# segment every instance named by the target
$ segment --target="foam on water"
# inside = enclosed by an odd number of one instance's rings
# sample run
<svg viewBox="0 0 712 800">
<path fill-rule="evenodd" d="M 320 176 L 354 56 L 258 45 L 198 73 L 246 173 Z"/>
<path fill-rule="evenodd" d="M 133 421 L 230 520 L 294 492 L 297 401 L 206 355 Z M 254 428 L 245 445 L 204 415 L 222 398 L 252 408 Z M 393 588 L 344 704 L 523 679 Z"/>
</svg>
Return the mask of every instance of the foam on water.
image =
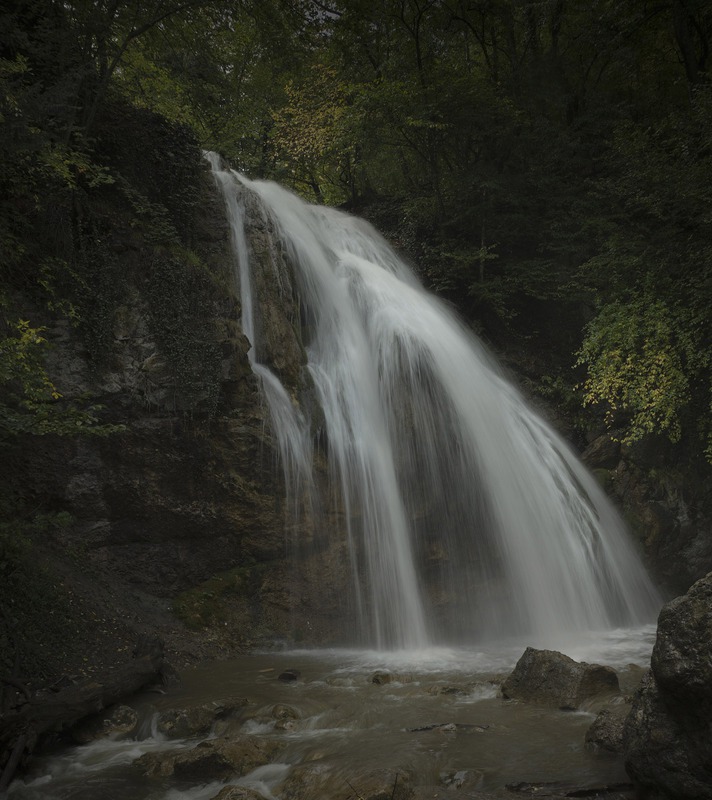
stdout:
<svg viewBox="0 0 712 800">
<path fill-rule="evenodd" d="M 334 664 L 333 674 L 348 682 L 353 675 L 360 675 L 367 671 L 387 670 L 397 673 L 412 673 L 424 676 L 446 673 L 472 675 L 507 672 L 513 668 L 527 646 L 543 649 L 559 650 L 575 660 L 603 664 L 619 669 L 629 664 L 645 665 L 649 663 L 656 632 L 655 625 L 649 624 L 630 628 L 621 628 L 599 631 L 584 631 L 575 636 L 561 637 L 544 641 L 533 637 L 520 637 L 489 641 L 479 646 L 435 647 L 407 650 L 389 650 L 337 648 L 325 649 L 298 649 L 286 651 L 282 656 L 305 659 Z"/>
</svg>

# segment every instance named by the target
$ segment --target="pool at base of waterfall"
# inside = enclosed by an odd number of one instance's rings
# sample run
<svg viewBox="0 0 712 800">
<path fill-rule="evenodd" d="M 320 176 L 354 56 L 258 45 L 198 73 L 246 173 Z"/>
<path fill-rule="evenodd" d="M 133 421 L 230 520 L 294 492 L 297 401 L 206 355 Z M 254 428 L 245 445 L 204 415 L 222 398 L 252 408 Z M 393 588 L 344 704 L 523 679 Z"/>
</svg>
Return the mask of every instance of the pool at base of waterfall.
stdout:
<svg viewBox="0 0 712 800">
<path fill-rule="evenodd" d="M 505 641 L 471 648 L 435 648 L 418 651 L 384 652 L 342 649 L 259 653 L 194 668 L 182 673 L 180 685 L 161 694 L 146 694 L 131 700 L 140 720 L 134 732 L 123 738 L 99 739 L 83 746 L 60 745 L 33 760 L 30 771 L 10 786 L 8 800 L 224 800 L 308 800 L 384 797 L 515 797 L 506 785 L 558 782 L 581 787 L 616 785 L 627 780 L 621 758 L 594 755 L 583 746 L 586 732 L 601 707 L 619 703 L 634 691 L 648 662 L 655 634 L 654 626 L 593 634 L 555 647 L 580 662 L 607 664 L 618 672 L 622 695 L 601 699 L 573 712 L 502 699 L 499 686 L 530 642 Z M 207 728 L 203 717 L 192 733 L 160 724 L 162 719 L 205 708 L 215 710 Z"/>
</svg>

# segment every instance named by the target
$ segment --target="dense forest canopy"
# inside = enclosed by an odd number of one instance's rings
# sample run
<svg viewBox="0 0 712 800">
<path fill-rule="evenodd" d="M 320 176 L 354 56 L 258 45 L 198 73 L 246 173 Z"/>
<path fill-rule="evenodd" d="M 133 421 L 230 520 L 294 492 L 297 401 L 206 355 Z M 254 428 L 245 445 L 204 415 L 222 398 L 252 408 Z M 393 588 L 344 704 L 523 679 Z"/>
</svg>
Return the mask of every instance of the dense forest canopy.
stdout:
<svg viewBox="0 0 712 800">
<path fill-rule="evenodd" d="M 314 201 L 345 205 L 370 217 L 418 261 L 424 282 L 456 305 L 485 335 L 528 337 L 551 352 L 537 388 L 558 402 L 599 407 L 616 435 L 628 443 L 654 433 L 685 444 L 690 452 L 712 461 L 712 88 L 710 69 L 712 6 L 704 0 L 243 0 L 231 3 L 197 0 L 6 0 L 0 12 L 0 231 L 4 330 L 0 350 L 0 443 L 22 431 L 63 431 L 69 423 L 94 428 L 98 420 L 91 408 L 66 409 L 42 366 L 43 332 L 19 315 L 12 298 L 21 291 L 94 336 L 91 351 L 99 363 L 101 326 L 111 313 L 111 282 L 100 271 L 100 226 L 93 208 L 104 187 L 118 185 L 135 211 L 166 237 L 188 247 L 180 221 L 191 209 L 177 182 L 170 198 L 141 189 L 111 158 L 111 137 L 130 108 L 161 115 L 188 141 L 220 152 L 249 176 L 278 179 Z M 149 143 L 156 161 L 169 157 L 169 141 Z"/>
</svg>

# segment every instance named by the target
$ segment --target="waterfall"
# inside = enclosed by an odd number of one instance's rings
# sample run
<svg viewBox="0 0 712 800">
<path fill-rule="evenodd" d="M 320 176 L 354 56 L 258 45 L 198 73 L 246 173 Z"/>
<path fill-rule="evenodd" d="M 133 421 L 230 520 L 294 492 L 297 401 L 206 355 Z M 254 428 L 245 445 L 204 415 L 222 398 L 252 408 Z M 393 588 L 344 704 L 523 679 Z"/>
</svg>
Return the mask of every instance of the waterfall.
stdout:
<svg viewBox="0 0 712 800">
<path fill-rule="evenodd" d="M 273 182 L 253 181 L 221 166 L 217 156 L 208 156 L 224 198 L 232 234 L 242 305 L 242 328 L 253 345 L 250 355 L 253 370 L 260 379 L 290 492 L 338 496 L 344 530 L 351 562 L 353 604 L 363 640 L 380 648 L 421 648 L 432 643 L 473 641 L 485 637 L 530 634 L 542 643 L 564 632 L 601 630 L 651 621 L 661 604 L 617 514 L 598 485 L 562 439 L 528 405 L 471 332 L 441 302 L 422 288 L 412 271 L 368 223 L 331 208 L 310 205 Z M 260 308 L 252 285 L 256 266 L 245 224 L 245 204 L 250 201 L 274 237 L 274 251 L 291 267 L 305 353 L 304 384 L 318 401 L 319 414 L 307 414 L 294 389 L 287 389 L 261 356 Z M 318 486 L 314 476 L 315 441 L 325 442 L 330 473 L 329 487 Z"/>
</svg>

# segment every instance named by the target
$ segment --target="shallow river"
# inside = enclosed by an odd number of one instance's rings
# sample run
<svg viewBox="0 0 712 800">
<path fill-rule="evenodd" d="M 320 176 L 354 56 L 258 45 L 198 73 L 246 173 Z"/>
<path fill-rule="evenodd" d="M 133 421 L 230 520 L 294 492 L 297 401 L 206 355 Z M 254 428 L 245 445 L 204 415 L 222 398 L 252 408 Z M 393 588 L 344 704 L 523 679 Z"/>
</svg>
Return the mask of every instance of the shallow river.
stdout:
<svg viewBox="0 0 712 800">
<path fill-rule="evenodd" d="M 79 747 L 67 748 L 35 760 L 30 774 L 10 787 L 9 800 L 209 800 L 226 784 L 188 786 L 145 776 L 131 764 L 143 753 L 193 747 L 198 740 L 167 741 L 151 732 L 155 712 L 233 697 L 245 697 L 248 701 L 228 731 L 277 739 L 283 744 L 277 760 L 231 783 L 256 789 L 267 799 L 282 798 L 296 766 L 307 764 L 325 780 L 313 799 L 333 797 L 337 789 L 355 785 L 364 773 L 374 769 L 411 772 L 412 784 L 433 787 L 432 796 L 447 797 L 448 786 L 499 793 L 507 783 L 566 780 L 584 785 L 626 781 L 625 773 L 619 760 L 593 756 L 584 749 L 584 736 L 599 707 L 568 713 L 501 699 L 498 692 L 501 681 L 511 670 L 528 643 L 505 642 L 483 648 L 435 649 L 417 653 L 385 653 L 343 650 L 296 651 L 258 654 L 184 671 L 181 685 L 162 695 L 153 694 L 136 698 L 132 705 L 143 714 L 142 735 L 130 740 L 106 740 Z M 607 664 L 618 670 L 623 692 L 631 692 L 640 680 L 641 669 L 648 664 L 655 631 L 652 627 L 593 635 L 584 643 L 563 645 L 558 648 L 577 660 Z M 279 730 L 271 713 L 275 704 L 287 704 L 299 715 L 291 729 Z M 379 670 L 388 670 L 400 680 L 376 686 L 370 679 Z M 288 669 L 300 671 L 299 680 L 288 683 L 278 680 L 279 673 Z M 449 728 L 421 729 L 453 723 Z"/>
</svg>

